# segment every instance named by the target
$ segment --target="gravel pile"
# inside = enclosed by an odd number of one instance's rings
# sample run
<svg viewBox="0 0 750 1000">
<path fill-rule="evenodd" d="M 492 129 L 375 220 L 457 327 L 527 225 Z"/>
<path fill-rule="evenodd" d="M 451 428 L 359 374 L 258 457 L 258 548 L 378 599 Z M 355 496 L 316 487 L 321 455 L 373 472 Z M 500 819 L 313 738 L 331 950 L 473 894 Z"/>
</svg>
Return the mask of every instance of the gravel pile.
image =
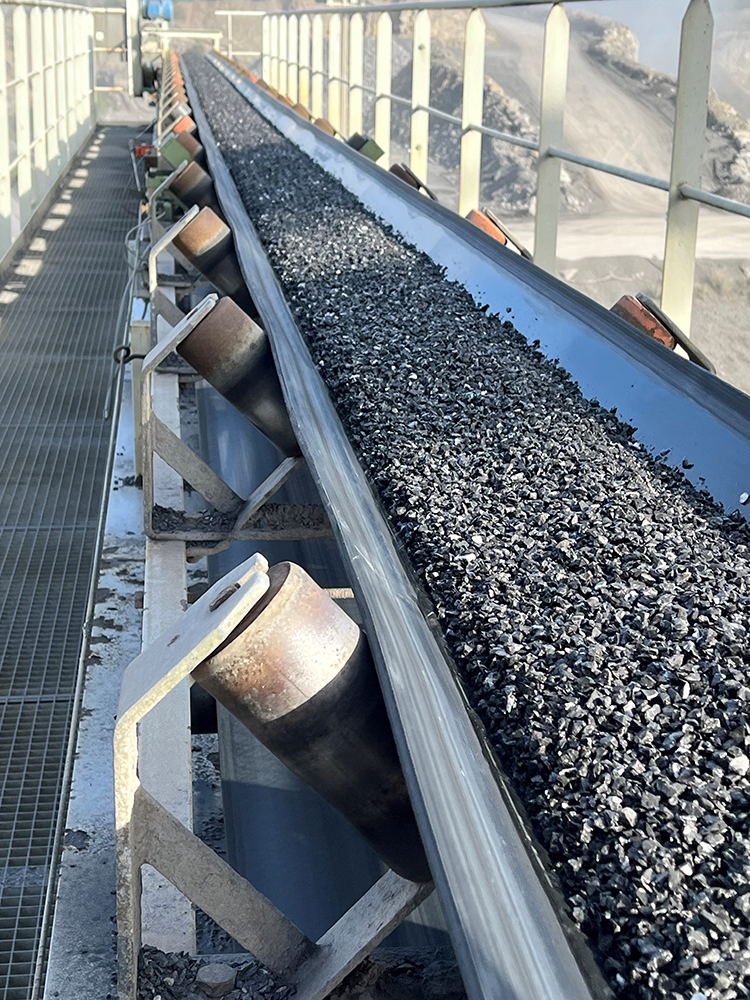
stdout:
<svg viewBox="0 0 750 1000">
<path fill-rule="evenodd" d="M 576 385 L 500 317 L 488 315 L 430 261 L 375 221 L 342 187 L 272 129 L 204 60 L 192 58 L 189 65 L 219 143 L 353 442 L 435 607 L 471 698 L 548 854 L 576 922 L 587 935 L 618 997 L 728 1000 L 750 995 L 750 727 L 747 631 L 750 532 L 738 516 L 726 516 L 676 472 L 651 459 L 614 415 L 582 396 Z"/>
<path fill-rule="evenodd" d="M 192 959 L 183 954 L 164 953 L 152 947 L 145 946 L 140 951 L 139 966 L 138 1000 L 206 1000 L 207 995 L 195 981 L 200 969 L 216 960 Z M 240 957 L 222 956 L 221 962 L 236 969 L 236 980 L 232 990 L 224 994 L 225 1000 L 287 1000 L 294 994 L 294 988 L 278 979 L 264 966 L 251 956 L 245 954 Z"/>
</svg>

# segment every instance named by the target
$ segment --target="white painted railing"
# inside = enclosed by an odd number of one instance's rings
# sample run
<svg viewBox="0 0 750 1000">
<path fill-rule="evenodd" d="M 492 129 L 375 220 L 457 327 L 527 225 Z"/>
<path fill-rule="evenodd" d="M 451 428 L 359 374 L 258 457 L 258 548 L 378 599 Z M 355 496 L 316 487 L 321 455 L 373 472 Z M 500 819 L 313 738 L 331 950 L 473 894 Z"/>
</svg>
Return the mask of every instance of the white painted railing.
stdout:
<svg viewBox="0 0 750 1000">
<path fill-rule="evenodd" d="M 306 107 L 314 117 L 322 117 L 325 99 L 329 122 L 345 137 L 362 129 L 362 94 L 370 94 L 375 100 L 374 139 L 386 154 L 379 161 L 388 168 L 390 161 L 392 103 L 410 108 L 410 168 L 429 184 L 429 119 L 435 117 L 461 127 L 459 210 L 463 215 L 480 205 L 481 136 L 489 136 L 536 152 L 538 160 L 534 261 L 551 272 L 555 271 L 560 193 L 560 163 L 566 161 L 664 191 L 667 195 L 667 220 L 661 307 L 686 332 L 690 332 L 699 205 L 704 204 L 750 218 L 749 205 L 700 190 L 709 90 L 713 21 L 709 0 L 690 0 L 683 22 L 670 179 L 655 178 L 562 149 L 569 52 L 569 21 L 561 3 L 553 6 L 546 20 L 543 47 L 539 139 L 533 140 L 501 132 L 483 125 L 485 70 L 485 23 L 481 8 L 533 5 L 545 0 L 432 0 L 408 3 L 319 7 L 287 14 L 262 15 L 261 75 L 269 84 Z M 430 107 L 430 10 L 469 10 L 464 39 L 463 102 L 461 118 Z M 392 14 L 404 11 L 417 11 L 413 29 L 411 97 L 405 98 L 392 94 Z M 374 90 L 363 83 L 363 41 L 366 18 L 375 18 L 376 74 Z M 232 19 L 261 12 L 221 11 L 227 18 L 228 55 L 233 54 Z"/>
<path fill-rule="evenodd" d="M 0 274 L 11 260 L 35 217 L 43 210 L 56 185 L 93 130 L 96 122 L 96 92 L 117 91 L 136 94 L 135 69 L 140 74 L 137 22 L 138 0 L 127 0 L 124 7 L 90 7 L 53 0 L 0 0 L 0 37 L 5 40 L 4 58 L 0 62 Z M 125 54 L 128 71 L 127 86 L 100 86 L 96 84 L 98 54 Z M 107 26 L 113 18 L 126 43 L 110 48 L 95 43 L 105 32 L 96 32 L 96 26 Z"/>
<path fill-rule="evenodd" d="M 93 128 L 95 121 L 93 98 L 93 14 L 86 8 L 54 2 L 34 3 L 11 2 L 0 5 L 0 37 L 12 37 L 12 45 L 0 62 L 0 269 L 6 263 L 23 232 Z"/>
</svg>

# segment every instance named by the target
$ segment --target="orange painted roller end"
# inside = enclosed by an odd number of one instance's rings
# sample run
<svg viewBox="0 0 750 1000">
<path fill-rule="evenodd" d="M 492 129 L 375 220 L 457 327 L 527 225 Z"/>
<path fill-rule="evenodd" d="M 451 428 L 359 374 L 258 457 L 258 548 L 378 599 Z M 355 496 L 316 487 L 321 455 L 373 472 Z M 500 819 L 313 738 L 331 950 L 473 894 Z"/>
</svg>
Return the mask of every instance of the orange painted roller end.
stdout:
<svg viewBox="0 0 750 1000">
<path fill-rule="evenodd" d="M 278 100 L 290 108 L 294 108 L 294 104 L 289 97 L 285 95 L 279 94 L 278 96 Z"/>
<path fill-rule="evenodd" d="M 308 111 L 300 102 L 293 105 L 293 109 L 295 112 L 306 120 L 310 121 L 312 116 Z"/>
<path fill-rule="evenodd" d="M 196 124 L 192 118 L 188 116 L 183 116 L 174 126 L 173 131 L 178 135 L 184 132 L 191 134 L 196 130 Z"/>
<path fill-rule="evenodd" d="M 314 120 L 313 124 L 323 131 L 327 134 L 332 136 L 336 135 L 334 127 L 326 120 L 322 118 L 319 118 Z"/>
<path fill-rule="evenodd" d="M 676 339 L 668 329 L 658 320 L 656 316 L 634 297 L 629 295 L 624 295 L 611 307 L 611 311 L 644 333 L 659 341 L 672 350 L 676 347 Z"/>
<path fill-rule="evenodd" d="M 466 219 L 502 244 L 507 244 L 507 238 L 494 222 L 486 215 L 480 211 L 473 209 L 467 214 Z"/>
</svg>

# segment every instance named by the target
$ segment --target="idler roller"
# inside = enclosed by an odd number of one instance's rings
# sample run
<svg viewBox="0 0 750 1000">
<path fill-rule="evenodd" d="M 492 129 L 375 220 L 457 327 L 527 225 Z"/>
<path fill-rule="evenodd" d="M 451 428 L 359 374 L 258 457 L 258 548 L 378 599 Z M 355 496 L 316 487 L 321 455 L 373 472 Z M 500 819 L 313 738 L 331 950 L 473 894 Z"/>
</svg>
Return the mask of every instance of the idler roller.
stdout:
<svg viewBox="0 0 750 1000">
<path fill-rule="evenodd" d="M 193 671 L 193 676 L 291 770 L 312 787 L 356 828 L 389 867 L 407 879 L 419 882 L 432 880 L 404 779 L 368 644 L 358 627 L 300 567 L 286 561 L 269 569 L 270 589 L 218 651 Z"/>
<path fill-rule="evenodd" d="M 204 207 L 195 218 L 174 238 L 174 245 L 219 291 L 235 300 L 239 307 L 252 316 L 256 316 L 257 312 L 244 282 L 236 255 L 231 231 L 224 221 L 209 207 Z"/>
<path fill-rule="evenodd" d="M 507 239 L 500 229 L 492 221 L 486 214 L 472 208 L 466 216 L 467 220 L 482 230 L 503 245 L 507 244 Z"/>
<path fill-rule="evenodd" d="M 333 126 L 326 119 L 318 118 L 313 121 L 314 125 L 327 134 L 331 136 L 335 136 L 336 132 Z"/>
<path fill-rule="evenodd" d="M 300 450 L 290 422 L 266 333 L 229 298 L 222 298 L 177 348 L 182 357 L 287 456 L 299 456 Z"/>
<path fill-rule="evenodd" d="M 173 127 L 174 133 L 178 135 L 184 132 L 192 134 L 196 131 L 197 127 L 193 119 L 189 116 L 184 116 L 179 119 Z"/>
<path fill-rule="evenodd" d="M 197 162 L 200 166 L 205 166 L 206 162 L 205 151 L 201 143 L 190 134 L 184 131 L 177 135 L 177 141 L 190 156 L 192 161 Z"/>
<path fill-rule="evenodd" d="M 208 207 L 219 216 L 222 216 L 212 179 L 208 173 L 196 162 L 191 162 L 185 168 L 173 181 L 171 187 L 172 192 L 186 205 L 190 207 L 197 205 L 202 208 Z"/>
</svg>

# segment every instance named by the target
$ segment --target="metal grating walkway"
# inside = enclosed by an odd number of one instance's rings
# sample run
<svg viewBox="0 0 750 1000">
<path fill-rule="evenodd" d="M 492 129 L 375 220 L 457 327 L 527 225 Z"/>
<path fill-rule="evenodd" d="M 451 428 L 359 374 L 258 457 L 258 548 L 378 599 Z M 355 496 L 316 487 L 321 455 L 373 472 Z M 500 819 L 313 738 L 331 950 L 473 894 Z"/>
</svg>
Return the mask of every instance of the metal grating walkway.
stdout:
<svg viewBox="0 0 750 1000">
<path fill-rule="evenodd" d="M 0 283 L 0 1000 L 29 1000 L 56 819 L 109 436 L 109 422 L 104 415 L 112 374 L 112 349 L 118 312 L 127 277 L 124 237 L 137 218 L 129 148 L 130 128 L 100 129 L 70 173 L 28 250 L 20 255 Z"/>
</svg>

